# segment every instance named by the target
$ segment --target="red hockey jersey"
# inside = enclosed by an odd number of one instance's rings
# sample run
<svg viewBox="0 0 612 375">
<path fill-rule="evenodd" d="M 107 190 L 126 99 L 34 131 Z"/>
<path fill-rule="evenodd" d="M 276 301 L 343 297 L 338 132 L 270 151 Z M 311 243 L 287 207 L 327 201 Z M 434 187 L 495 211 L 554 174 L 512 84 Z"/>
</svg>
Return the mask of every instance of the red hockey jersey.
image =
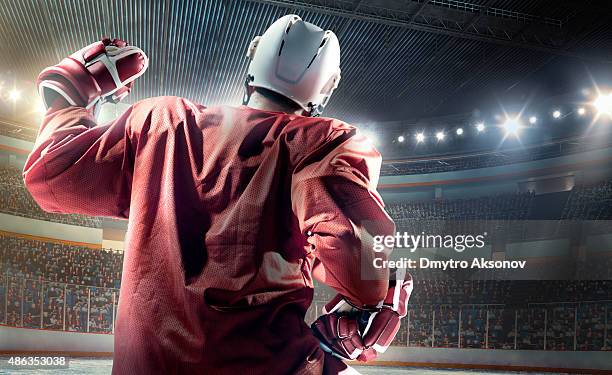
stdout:
<svg viewBox="0 0 612 375">
<path fill-rule="evenodd" d="M 140 101 L 111 123 L 99 125 L 86 109 L 71 107 L 47 113 L 34 148 L 24 168 L 25 183 L 35 200 L 46 211 L 129 218 L 116 328 L 113 374 L 285 374 L 337 372 L 344 364 L 322 352 L 303 318 L 313 298 L 313 274 L 357 304 L 376 304 L 387 292 L 387 270 L 369 269 L 367 259 L 372 256 L 371 236 L 392 234 L 395 229 L 376 190 L 381 161 L 380 155 L 355 128 L 335 119 L 312 118 L 240 107 L 205 107 L 177 97 L 162 97 Z"/>
</svg>

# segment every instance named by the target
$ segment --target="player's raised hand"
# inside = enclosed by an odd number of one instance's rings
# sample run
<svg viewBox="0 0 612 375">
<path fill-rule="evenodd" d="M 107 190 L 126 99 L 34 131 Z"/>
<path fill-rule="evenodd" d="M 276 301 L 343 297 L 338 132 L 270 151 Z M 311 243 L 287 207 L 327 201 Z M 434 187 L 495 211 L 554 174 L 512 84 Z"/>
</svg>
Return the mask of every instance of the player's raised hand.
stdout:
<svg viewBox="0 0 612 375">
<path fill-rule="evenodd" d="M 134 46 L 129 46 L 124 40 L 104 38 L 103 40 L 93 43 L 64 59 L 58 64 L 45 69 L 40 74 L 38 78 L 38 88 L 46 108 L 50 107 L 59 96 L 64 99 L 68 105 L 88 108 L 92 108 L 99 104 L 106 102 L 116 103 L 128 95 L 135 79 L 142 75 L 148 67 L 148 58 L 142 50 Z"/>
</svg>

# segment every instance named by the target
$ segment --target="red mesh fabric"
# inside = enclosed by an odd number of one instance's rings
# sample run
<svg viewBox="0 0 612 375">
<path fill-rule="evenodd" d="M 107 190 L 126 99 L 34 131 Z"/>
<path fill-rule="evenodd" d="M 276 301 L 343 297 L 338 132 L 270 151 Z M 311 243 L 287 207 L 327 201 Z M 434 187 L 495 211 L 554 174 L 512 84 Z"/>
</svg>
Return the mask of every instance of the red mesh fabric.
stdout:
<svg viewBox="0 0 612 375">
<path fill-rule="evenodd" d="M 336 373 L 347 366 L 321 352 L 318 343 L 302 320 L 313 296 L 311 270 L 316 255 L 325 269 L 324 280 L 354 301 L 368 303 L 385 295 L 386 281 L 369 284 L 361 280 L 359 262 L 366 230 L 373 234 L 389 234 L 395 229 L 374 189 L 380 168 L 380 155 L 349 126 L 336 120 L 265 112 L 242 107 L 202 107 L 180 98 L 164 97 L 138 102 L 116 121 L 99 126 L 85 109 L 72 107 L 49 112 L 44 121 L 34 149 L 25 166 L 24 178 L 27 188 L 44 210 L 129 218 L 122 283 L 115 337 L 114 374 L 263 374 Z"/>
</svg>

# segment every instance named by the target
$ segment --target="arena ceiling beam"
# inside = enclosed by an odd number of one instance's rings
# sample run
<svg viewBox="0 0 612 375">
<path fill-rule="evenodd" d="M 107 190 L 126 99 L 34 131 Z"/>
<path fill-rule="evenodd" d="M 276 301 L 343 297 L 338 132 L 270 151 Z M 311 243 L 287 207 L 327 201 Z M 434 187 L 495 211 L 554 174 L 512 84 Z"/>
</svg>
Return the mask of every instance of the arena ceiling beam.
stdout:
<svg viewBox="0 0 612 375">
<path fill-rule="evenodd" d="M 460 89 L 468 84 L 473 79 L 483 73 L 488 67 L 490 63 L 502 58 L 507 51 L 502 49 L 493 54 L 491 58 L 477 66 L 464 80 L 464 81 L 453 90 L 442 97 L 434 104 L 425 110 L 426 114 L 434 113 L 441 106 L 459 92 Z M 561 48 L 567 51 L 575 47 L 585 38 L 600 26 L 609 21 L 607 15 L 601 15 L 593 19 L 591 24 L 587 28 L 584 24 L 581 30 L 577 31 L 567 43 Z M 545 60 L 540 63 L 535 65 L 530 69 L 519 79 L 504 91 L 504 93 L 509 91 L 532 74 L 538 71 L 546 65 L 557 59 L 561 55 L 550 55 Z"/>
<path fill-rule="evenodd" d="M 248 0 L 253 2 L 266 3 L 289 9 L 298 9 L 388 25 L 461 38 L 538 51 L 555 55 L 573 57 L 588 61 L 612 63 L 612 61 L 572 52 L 564 47 L 571 38 L 574 28 L 572 22 L 564 20 L 478 5 L 459 1 L 436 0 L 418 1 L 374 0 L 366 2 L 359 2 L 357 8 L 354 1 L 346 0 Z"/>
</svg>

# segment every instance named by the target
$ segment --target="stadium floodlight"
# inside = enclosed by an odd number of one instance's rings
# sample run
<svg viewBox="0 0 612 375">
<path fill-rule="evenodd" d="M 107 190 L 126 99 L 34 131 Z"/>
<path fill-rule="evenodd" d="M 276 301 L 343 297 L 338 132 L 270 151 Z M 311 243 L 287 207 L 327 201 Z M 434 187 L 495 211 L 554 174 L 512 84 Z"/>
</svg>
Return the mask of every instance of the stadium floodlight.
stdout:
<svg viewBox="0 0 612 375">
<path fill-rule="evenodd" d="M 478 132 L 483 132 L 485 129 L 485 124 L 481 122 L 476 124 L 476 128 Z"/>
<path fill-rule="evenodd" d="M 597 98 L 593 103 L 593 104 L 597 110 L 599 116 L 604 114 L 608 116 L 612 117 L 612 91 L 611 93 L 605 94 L 600 94 Z"/>
<path fill-rule="evenodd" d="M 584 116 L 586 114 L 586 110 L 585 107 L 579 107 L 577 110 L 577 114 L 580 116 Z"/>
<path fill-rule="evenodd" d="M 443 141 L 445 137 L 445 133 L 442 131 L 438 131 L 436 134 L 436 139 L 439 141 Z"/>
<path fill-rule="evenodd" d="M 537 117 L 535 116 L 530 116 L 529 119 L 529 123 L 533 125 L 537 123 Z"/>
<path fill-rule="evenodd" d="M 463 135 L 463 131 L 464 132 L 462 128 L 457 128 L 456 130 L 456 134 L 459 135 Z"/>
<path fill-rule="evenodd" d="M 425 138 L 425 136 L 423 132 L 418 132 L 420 133 L 415 134 L 415 136 L 417 143 L 421 143 L 424 142 Z"/>
<path fill-rule="evenodd" d="M 505 121 L 502 125 L 502 126 L 506 133 L 506 136 L 510 135 L 517 136 L 522 127 L 521 124 L 520 119 L 517 115 L 517 117 L 507 117 Z"/>
<path fill-rule="evenodd" d="M 12 89 L 9 93 L 9 99 L 15 103 L 21 98 L 21 92 L 16 89 Z"/>
<path fill-rule="evenodd" d="M 397 141 L 401 143 L 405 141 L 405 137 L 403 135 L 399 135 L 401 136 L 398 136 Z"/>
<path fill-rule="evenodd" d="M 559 119 L 560 118 L 562 113 L 561 112 L 561 111 L 557 109 L 552 112 L 552 117 L 556 119 Z"/>
</svg>

